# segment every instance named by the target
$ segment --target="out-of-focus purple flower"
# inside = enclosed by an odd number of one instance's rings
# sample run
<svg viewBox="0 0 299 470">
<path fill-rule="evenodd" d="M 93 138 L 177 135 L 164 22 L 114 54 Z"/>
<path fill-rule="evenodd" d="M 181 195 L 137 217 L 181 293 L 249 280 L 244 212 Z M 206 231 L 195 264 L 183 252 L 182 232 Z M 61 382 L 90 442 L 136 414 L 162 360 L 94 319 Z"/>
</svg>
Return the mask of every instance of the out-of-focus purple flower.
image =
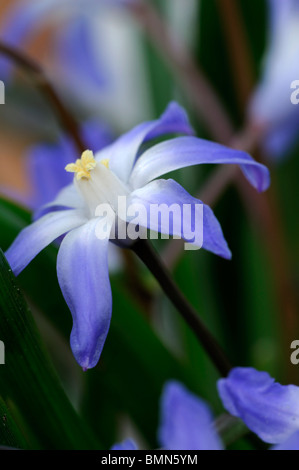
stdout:
<svg viewBox="0 0 299 470">
<path fill-rule="evenodd" d="M 222 450 L 223 446 L 221 440 L 213 426 L 213 419 L 211 411 L 208 405 L 200 398 L 189 391 L 180 383 L 176 381 L 168 381 L 165 385 L 162 394 L 160 404 L 160 425 L 158 431 L 158 441 L 163 450 Z M 122 443 L 114 445 L 111 450 L 132 450 L 132 443 L 137 448 L 136 444 L 132 440 L 127 440 Z"/>
<path fill-rule="evenodd" d="M 292 82 L 299 79 L 299 0 L 268 0 L 269 12 L 269 43 L 266 52 L 261 80 L 254 93 L 249 106 L 249 114 L 251 122 L 254 126 L 260 128 L 264 135 L 263 142 L 264 149 L 269 158 L 279 159 L 285 155 L 291 148 L 298 136 L 299 128 L 299 106 L 294 105 L 291 101 L 291 95 L 293 91 L 291 87 Z"/>
<path fill-rule="evenodd" d="M 142 108 L 143 117 L 146 107 L 150 115 L 150 100 L 145 84 L 147 78 L 142 65 L 143 57 L 138 44 L 138 30 L 133 27 L 123 6 L 134 0 L 44 0 L 40 2 L 33 0 L 22 0 L 11 7 L 3 21 L 0 33 L 0 39 L 22 51 L 42 31 L 49 26 L 55 29 L 47 42 L 47 54 L 45 62 L 46 73 L 66 99 L 73 101 L 84 110 L 92 111 L 95 116 L 100 108 L 102 113 L 112 117 L 120 128 L 136 123 L 140 117 Z M 11 76 L 14 65 L 7 59 L 0 56 L 0 79 L 8 81 Z M 126 114 L 122 114 L 122 109 L 126 109 Z"/>
<path fill-rule="evenodd" d="M 286 441 L 282 443 L 272 447 L 271 450 L 299 450 L 299 431 L 297 431 L 289 437 Z"/>
<path fill-rule="evenodd" d="M 131 206 L 136 200 L 148 211 L 152 204 L 163 204 L 167 206 L 188 204 L 191 209 L 202 202 L 189 195 L 175 180 L 155 179 L 176 169 L 203 163 L 217 163 L 238 164 L 251 184 L 259 191 L 266 190 L 270 182 L 267 167 L 256 162 L 245 152 L 230 149 L 221 145 L 190 136 L 193 132 L 185 112 L 178 104 L 171 103 L 161 117 L 154 121 L 142 123 L 93 156 L 91 151 L 84 152 L 81 159 L 67 166 L 68 170 L 76 173 L 73 183 L 62 190 L 54 201 L 46 206 L 47 214 L 22 231 L 5 254 L 16 276 L 20 273 L 41 250 L 59 236 L 66 233 L 58 251 L 57 270 L 60 287 L 73 316 L 73 327 L 71 335 L 71 345 L 75 358 L 84 369 L 94 367 L 98 361 L 108 332 L 112 309 L 112 302 L 107 263 L 107 252 L 110 233 L 115 224 L 124 225 L 132 220 L 127 213 L 121 218 L 118 208 L 119 197 L 125 197 L 127 206 Z M 209 207 L 203 204 L 203 248 L 215 253 L 225 258 L 230 258 L 231 254 L 223 235 L 219 222 Z M 163 233 L 174 234 L 184 238 L 185 213 L 168 225 Z M 185 137 L 178 137 L 155 145 L 142 152 L 142 144 L 172 133 L 190 134 Z M 148 216 L 144 222 L 146 228 L 156 230 L 162 227 L 151 226 L 152 218 Z M 105 236 L 100 238 L 97 230 L 104 218 Z M 99 214 L 98 209 L 105 205 L 106 216 Z"/>
<path fill-rule="evenodd" d="M 187 390 L 187 389 L 178 382 L 172 381 L 167 383 L 163 391 L 161 402 L 160 423 L 160 427 L 158 433 L 158 439 L 163 449 L 171 450 L 222 450 L 222 444 L 212 424 L 212 415 L 208 405 L 201 399 Z"/>
<path fill-rule="evenodd" d="M 95 73 L 91 73 L 91 78 L 97 82 L 100 77 L 98 74 L 99 70 L 95 67 L 96 59 L 92 54 L 90 37 L 88 34 L 88 15 L 92 16 L 103 7 L 119 6 L 128 2 L 124 0 L 80 0 L 74 2 L 71 0 L 44 0 L 40 3 L 35 0 L 22 0 L 12 6 L 4 18 L 0 36 L 3 41 L 10 45 L 18 48 L 23 46 L 39 33 L 42 28 L 51 23 L 62 24 L 61 31 L 58 30 L 58 40 L 57 45 L 66 47 L 62 54 L 61 58 L 72 65 L 77 56 L 76 67 L 76 74 L 85 72 L 89 80 L 89 72 L 93 70 Z M 6 59 L 1 58 L 0 65 L 0 71 L 3 77 L 7 76 L 11 70 L 11 63 Z M 70 41 L 74 41 L 75 48 L 71 51 L 70 47 Z M 65 42 L 60 41 L 60 33 Z M 78 65 L 85 66 L 82 71 Z M 64 53 L 66 51 L 70 53 L 70 56 Z"/>
<path fill-rule="evenodd" d="M 110 450 L 121 450 L 119 451 L 128 450 L 137 450 L 137 447 L 134 441 L 130 439 L 128 439 L 120 443 L 116 444 L 112 446 Z"/>
<path fill-rule="evenodd" d="M 225 407 L 233 415 L 241 418 L 250 429 L 267 442 L 273 442 L 273 435 L 279 444 L 270 448 L 273 450 L 299 450 L 298 411 L 298 400 L 299 388 L 292 385 L 283 386 L 274 382 L 267 373 L 248 368 L 234 368 L 228 378 L 219 380 L 218 385 L 220 396 Z M 201 399 L 189 391 L 181 384 L 175 381 L 168 381 L 164 388 L 160 404 L 160 425 L 158 433 L 158 441 L 165 450 L 223 450 L 223 445 L 213 426 L 212 414 L 208 405 Z M 128 443 L 133 441 L 128 440 L 113 449 L 132 450 Z"/>
<path fill-rule="evenodd" d="M 269 443 L 277 444 L 285 442 L 292 434 L 299 430 L 299 387 L 292 385 L 284 386 L 278 383 L 265 372 L 261 372 L 251 368 L 234 368 L 227 378 L 218 380 L 218 391 L 224 405 L 228 412 L 234 416 L 241 418 L 247 426 L 263 440 Z"/>
</svg>

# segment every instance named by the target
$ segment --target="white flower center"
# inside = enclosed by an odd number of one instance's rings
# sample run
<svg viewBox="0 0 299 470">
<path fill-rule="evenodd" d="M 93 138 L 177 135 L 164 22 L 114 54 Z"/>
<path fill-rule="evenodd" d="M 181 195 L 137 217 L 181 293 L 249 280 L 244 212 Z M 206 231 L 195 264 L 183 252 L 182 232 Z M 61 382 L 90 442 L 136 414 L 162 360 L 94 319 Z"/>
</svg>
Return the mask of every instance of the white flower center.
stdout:
<svg viewBox="0 0 299 470">
<path fill-rule="evenodd" d="M 105 203 L 110 205 L 115 212 L 117 211 L 118 197 L 121 196 L 128 196 L 129 190 L 109 168 L 109 159 L 104 159 L 98 162 L 94 158 L 93 154 L 89 149 L 82 153 L 81 159 L 77 159 L 76 163 L 73 163 L 66 166 L 66 171 L 73 172 L 75 173 L 74 183 L 78 190 L 81 194 L 87 206 L 92 217 L 95 215 L 95 211 L 98 205 Z"/>
</svg>

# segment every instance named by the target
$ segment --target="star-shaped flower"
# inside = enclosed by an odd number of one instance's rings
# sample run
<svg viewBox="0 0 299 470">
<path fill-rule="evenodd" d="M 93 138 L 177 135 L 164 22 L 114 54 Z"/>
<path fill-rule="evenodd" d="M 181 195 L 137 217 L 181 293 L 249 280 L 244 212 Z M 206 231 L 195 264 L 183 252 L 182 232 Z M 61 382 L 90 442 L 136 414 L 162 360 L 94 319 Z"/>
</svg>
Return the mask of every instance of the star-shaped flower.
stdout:
<svg viewBox="0 0 299 470">
<path fill-rule="evenodd" d="M 184 110 L 175 103 L 171 103 L 159 120 L 142 123 L 93 156 L 89 152 L 83 154 L 83 158 L 74 166 L 68 166 L 76 175 L 72 184 L 63 189 L 54 201 L 43 208 L 43 216 L 21 232 L 6 253 L 7 258 L 15 274 L 19 274 L 41 250 L 58 237 L 66 234 L 60 246 L 57 261 L 57 275 L 62 292 L 73 316 L 73 328 L 71 334 L 71 346 L 76 359 L 83 369 L 94 367 L 98 361 L 108 332 L 112 309 L 112 298 L 109 280 L 107 255 L 110 232 L 115 225 L 130 222 L 131 218 L 119 220 L 118 205 L 119 197 L 125 197 L 128 205 L 141 204 L 148 213 L 153 204 L 164 204 L 169 207 L 174 203 L 181 207 L 185 204 L 192 208 L 201 202 L 190 195 L 177 183 L 171 179 L 156 179 L 168 172 L 188 166 L 204 163 L 219 163 L 238 164 L 246 177 L 255 188 L 260 191 L 267 189 L 269 182 L 269 173 L 266 167 L 256 162 L 245 152 L 230 149 L 218 144 L 193 137 L 191 128 Z M 223 235 L 220 225 L 210 208 L 203 204 L 203 248 L 226 258 L 230 258 L 231 254 Z M 184 215 L 171 225 L 161 222 L 152 226 L 150 218 L 146 217 L 139 223 L 150 229 L 184 237 Z M 174 138 L 152 146 L 143 152 L 142 145 L 160 137 L 172 133 L 188 134 L 187 136 Z M 104 206 L 109 208 L 109 214 L 104 219 L 107 236 L 99 237 L 98 232 L 99 223 L 103 222 L 103 214 L 99 215 L 98 208 Z"/>
</svg>

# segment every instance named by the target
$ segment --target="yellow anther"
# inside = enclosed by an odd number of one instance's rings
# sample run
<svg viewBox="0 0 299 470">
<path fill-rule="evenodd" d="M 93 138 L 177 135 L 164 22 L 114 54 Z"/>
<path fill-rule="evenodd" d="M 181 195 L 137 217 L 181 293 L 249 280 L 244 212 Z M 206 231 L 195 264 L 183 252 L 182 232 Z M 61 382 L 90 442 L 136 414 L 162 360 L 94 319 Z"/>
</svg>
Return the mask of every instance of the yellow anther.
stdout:
<svg viewBox="0 0 299 470">
<path fill-rule="evenodd" d="M 99 162 L 104 165 L 108 170 L 109 168 L 109 159 L 107 158 L 108 159 L 104 159 Z"/>
<path fill-rule="evenodd" d="M 97 163 L 95 159 L 94 160 L 93 152 L 89 150 L 87 150 L 82 153 L 81 159 L 77 159 L 75 163 L 68 164 L 65 168 L 66 171 L 76 173 L 76 179 L 80 181 L 81 178 L 90 179 L 91 175 L 90 176 L 90 171 L 95 168 Z"/>
</svg>

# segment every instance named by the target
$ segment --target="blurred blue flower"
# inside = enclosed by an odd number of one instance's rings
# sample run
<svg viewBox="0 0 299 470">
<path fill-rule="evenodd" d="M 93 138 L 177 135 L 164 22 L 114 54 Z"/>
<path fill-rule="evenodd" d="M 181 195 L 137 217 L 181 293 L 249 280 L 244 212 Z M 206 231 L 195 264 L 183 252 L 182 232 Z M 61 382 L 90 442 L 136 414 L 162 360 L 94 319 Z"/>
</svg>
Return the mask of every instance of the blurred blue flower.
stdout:
<svg viewBox="0 0 299 470">
<path fill-rule="evenodd" d="M 222 450 L 223 448 L 221 441 L 216 431 L 213 426 L 213 418 L 209 407 L 206 402 L 186 389 L 183 385 L 175 381 L 170 381 L 165 386 L 162 394 L 160 408 L 160 426 L 158 432 L 158 440 L 162 448 L 169 450 Z"/>
<path fill-rule="evenodd" d="M 264 59 L 262 77 L 252 97 L 249 108 L 250 119 L 253 126 L 261 129 L 263 136 L 263 147 L 269 158 L 276 159 L 283 158 L 292 147 L 298 136 L 299 128 L 299 106 L 292 104 L 291 99 L 292 90 L 291 85 L 294 80 L 299 80 L 299 0 L 268 0 L 269 14 L 269 42 Z"/>
<path fill-rule="evenodd" d="M 299 450 L 298 402 L 299 398 L 299 388 L 293 385 L 283 386 L 273 381 L 267 373 L 250 368 L 236 368 L 231 371 L 229 377 L 218 381 L 218 389 L 225 408 L 233 415 L 243 420 L 247 427 L 268 443 L 277 442 L 280 443 L 270 449 L 275 450 Z M 172 450 L 222 450 L 223 446 L 220 438 L 217 434 L 213 424 L 212 414 L 208 405 L 200 398 L 189 391 L 181 384 L 175 381 L 169 381 L 164 388 L 160 404 L 160 426 L 158 432 L 158 441 L 163 449 Z M 135 442 L 127 440 L 120 444 L 113 446 L 113 450 L 134 450 Z"/>
<path fill-rule="evenodd" d="M 71 2 L 68 0 L 56 1 L 58 0 L 45 0 L 42 2 L 37 2 L 33 0 L 23 0 L 13 5 L 4 19 L 4 23 L 0 35 L 1 39 L 10 45 L 16 47 L 24 47 L 24 43 L 28 43 L 46 25 L 54 21 L 58 23 L 62 22 L 63 27 L 58 30 L 56 38 L 59 44 L 62 45 L 60 41 L 60 34 L 62 34 L 66 42 L 63 52 L 63 59 L 66 60 L 66 67 L 78 57 L 76 68 L 76 74 L 86 74 L 86 79 L 94 79 L 98 82 L 102 83 L 101 75 L 98 75 L 99 70 L 95 65 L 95 57 L 92 57 L 90 39 L 88 36 L 88 28 L 86 22 L 87 18 L 85 14 L 80 18 L 78 15 L 79 12 L 83 13 L 84 2 L 87 9 L 96 5 L 94 1 L 80 2 Z M 13 65 L 6 59 L 1 58 L 0 65 L 0 71 L 3 78 L 7 77 L 10 73 Z M 69 39 L 75 41 L 76 48 L 70 49 Z M 65 53 L 67 50 L 70 54 L 70 57 Z M 81 65 L 84 65 L 83 70 Z"/>
<path fill-rule="evenodd" d="M 158 441 L 162 449 L 167 450 L 222 450 L 223 446 L 221 440 L 213 426 L 213 417 L 210 409 L 206 402 L 188 390 L 180 383 L 176 381 L 169 381 L 165 384 L 160 401 L 160 425 L 158 431 Z M 114 445 L 110 450 L 135 450 L 137 447 L 134 441 L 128 439 L 121 443 Z"/>
<path fill-rule="evenodd" d="M 130 123 L 136 123 L 141 113 L 140 101 L 143 106 L 143 116 L 146 106 L 150 112 L 149 93 L 145 86 L 146 76 L 142 63 L 143 59 L 138 48 L 138 36 L 122 6 L 135 0 L 64 0 L 22 0 L 12 6 L 4 18 L 0 33 L 0 39 L 21 50 L 26 50 L 31 41 L 50 26 L 52 28 L 45 45 L 45 53 L 40 55 L 39 60 L 58 91 L 84 110 L 92 111 L 96 116 L 100 108 L 102 114 L 111 115 L 121 128 Z M 1 55 L 0 60 L 0 79 L 7 82 L 12 75 L 13 63 Z M 127 109 L 126 115 L 122 114 L 121 109 Z"/>
<path fill-rule="evenodd" d="M 272 450 L 299 450 L 299 431 L 297 431 L 289 437 L 286 441 L 281 444 L 276 445 L 272 447 Z"/>
<path fill-rule="evenodd" d="M 265 442 L 277 444 L 285 441 L 294 433 L 299 430 L 299 387 L 292 385 L 284 386 L 279 384 L 265 372 L 261 372 L 251 368 L 236 368 L 231 371 L 228 377 L 218 381 L 218 390 L 223 403 L 228 412 L 234 416 L 241 418 L 249 428 L 259 436 Z"/>
<path fill-rule="evenodd" d="M 128 439 L 124 441 L 124 442 L 113 445 L 110 450 L 121 450 L 119 451 L 128 450 L 138 450 L 136 445 L 134 441 L 130 439 Z"/>
<path fill-rule="evenodd" d="M 180 205 L 187 204 L 193 209 L 200 201 L 188 194 L 175 180 L 155 179 L 176 169 L 203 163 L 219 163 L 238 164 L 251 184 L 259 191 L 266 190 L 270 182 L 269 173 L 266 167 L 256 162 L 245 152 L 230 149 L 218 144 L 194 137 L 185 111 L 175 103 L 171 103 L 161 117 L 155 121 L 142 123 L 93 156 L 91 151 L 84 152 L 81 159 L 67 166 L 68 170 L 77 173 L 73 183 L 62 190 L 54 201 L 43 208 L 44 216 L 22 231 L 5 254 L 16 276 L 19 274 L 41 250 L 62 234 L 67 233 L 59 248 L 57 263 L 58 280 L 63 294 L 73 316 L 73 327 L 71 335 L 71 345 L 75 358 L 84 369 L 94 367 L 99 359 L 109 327 L 112 309 L 112 302 L 107 263 L 107 252 L 110 232 L 116 223 L 125 224 L 131 220 L 119 220 L 120 215 L 117 211 L 119 196 L 125 197 L 128 206 L 139 203 L 148 211 L 152 204 Z M 230 258 L 231 254 L 223 235 L 220 225 L 211 209 L 203 204 L 203 248 L 226 258 Z M 183 238 L 184 215 L 165 228 L 162 220 L 159 225 L 151 226 L 147 211 L 143 226 L 152 230 L 179 236 Z M 143 151 L 142 145 L 155 139 L 172 133 L 189 134 L 159 143 Z M 99 224 L 103 219 L 96 210 L 105 204 L 110 210 L 104 218 L 106 236 L 100 239 L 97 231 Z"/>
</svg>

